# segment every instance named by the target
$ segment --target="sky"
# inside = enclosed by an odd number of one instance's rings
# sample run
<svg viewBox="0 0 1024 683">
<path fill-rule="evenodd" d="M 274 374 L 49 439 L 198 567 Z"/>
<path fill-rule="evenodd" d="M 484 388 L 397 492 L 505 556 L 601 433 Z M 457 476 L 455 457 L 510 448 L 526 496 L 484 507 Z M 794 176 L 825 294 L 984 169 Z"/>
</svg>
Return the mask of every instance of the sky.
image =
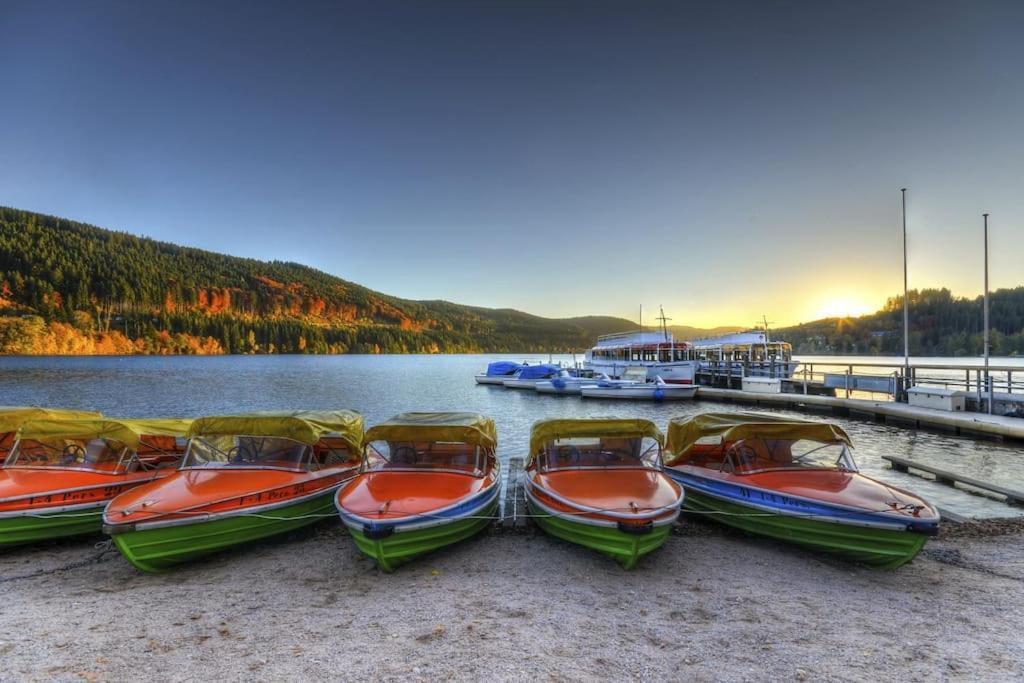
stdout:
<svg viewBox="0 0 1024 683">
<path fill-rule="evenodd" d="M 597 314 L 631 317 L 662 305 L 674 324 L 749 326 L 763 315 L 779 325 L 875 310 L 902 289 L 900 188 L 907 187 L 910 287 L 948 287 L 958 295 L 977 296 L 983 286 L 982 212 L 991 212 L 991 287 L 1024 285 L 1024 39 L 1024 3 L 1016 2 L 372 2 L 137 2 L 4 0 L 0 4 L 0 203 L 243 257 L 297 261 L 393 295 L 522 310 L 552 317 Z"/>
</svg>

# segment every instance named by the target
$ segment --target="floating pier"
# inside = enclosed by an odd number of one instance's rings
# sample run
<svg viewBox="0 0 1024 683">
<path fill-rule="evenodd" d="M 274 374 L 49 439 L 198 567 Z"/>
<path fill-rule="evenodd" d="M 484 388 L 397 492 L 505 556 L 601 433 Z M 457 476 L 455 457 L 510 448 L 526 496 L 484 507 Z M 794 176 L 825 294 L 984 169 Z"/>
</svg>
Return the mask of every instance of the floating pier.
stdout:
<svg viewBox="0 0 1024 683">
<path fill-rule="evenodd" d="M 954 487 L 960 484 L 987 492 L 994 493 L 1004 497 L 1006 504 L 1024 507 L 1024 491 L 1015 490 L 1000 485 L 982 481 L 971 477 L 941 469 L 921 462 L 897 456 L 882 455 L 882 459 L 889 462 L 894 471 L 921 476 L 928 474 L 934 477 L 934 481 Z"/>
<path fill-rule="evenodd" d="M 528 524 L 527 508 L 523 478 L 525 476 L 524 469 L 524 459 L 520 457 L 513 457 L 508 460 L 505 466 L 507 473 L 506 486 L 502 509 L 502 514 L 499 524 L 503 529 L 514 530 L 521 530 L 526 528 Z"/>
<path fill-rule="evenodd" d="M 812 412 L 822 412 L 845 416 L 879 420 L 899 426 L 932 429 L 949 433 L 1024 441 L 1024 419 L 979 413 L 955 412 L 919 407 L 891 401 L 877 401 L 862 399 L 783 393 L 776 394 L 748 392 L 742 390 L 701 387 L 697 394 L 697 399 L 749 404 Z"/>
</svg>

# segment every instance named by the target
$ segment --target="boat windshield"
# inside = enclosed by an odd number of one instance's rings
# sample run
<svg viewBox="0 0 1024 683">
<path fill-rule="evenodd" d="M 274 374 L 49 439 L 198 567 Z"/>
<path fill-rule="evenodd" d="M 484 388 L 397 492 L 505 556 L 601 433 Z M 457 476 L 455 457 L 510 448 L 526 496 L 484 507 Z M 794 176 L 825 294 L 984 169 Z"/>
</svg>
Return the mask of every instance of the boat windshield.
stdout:
<svg viewBox="0 0 1024 683">
<path fill-rule="evenodd" d="M 489 451 L 475 444 L 459 442 L 391 442 L 377 441 L 367 445 L 365 468 L 375 470 L 436 471 L 452 472 L 480 477 L 484 476 L 490 455 Z"/>
<path fill-rule="evenodd" d="M 849 449 L 843 442 L 825 442 L 808 439 L 793 440 L 779 439 L 747 438 L 728 444 L 724 444 L 718 450 L 719 458 L 705 459 L 703 466 L 740 474 L 778 470 L 830 470 L 856 472 L 857 468 Z"/>
<path fill-rule="evenodd" d="M 546 445 L 538 460 L 540 471 L 593 468 L 634 469 L 661 469 L 662 457 L 661 450 L 656 440 L 648 437 L 640 438 L 628 438 L 577 437 L 555 440 Z"/>
<path fill-rule="evenodd" d="M 144 464 L 136 452 L 118 441 L 99 438 L 89 439 L 70 439 L 61 438 L 36 440 L 23 439 L 18 441 L 11 450 L 3 467 L 9 468 L 67 469 L 86 470 L 110 474 L 119 474 L 136 470 L 152 464 L 149 460 Z"/>
<path fill-rule="evenodd" d="M 202 469 L 281 469 L 297 471 L 306 471 L 320 468 L 313 456 L 313 449 L 307 444 L 289 438 L 237 435 L 218 435 L 212 436 L 192 437 L 182 468 Z"/>
</svg>

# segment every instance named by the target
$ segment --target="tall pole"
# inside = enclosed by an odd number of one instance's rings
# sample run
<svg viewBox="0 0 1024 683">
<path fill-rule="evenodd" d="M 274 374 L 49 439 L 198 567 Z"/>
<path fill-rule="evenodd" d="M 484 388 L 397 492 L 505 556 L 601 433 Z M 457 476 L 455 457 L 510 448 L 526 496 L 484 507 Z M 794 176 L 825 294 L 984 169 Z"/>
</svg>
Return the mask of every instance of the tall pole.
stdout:
<svg viewBox="0 0 1024 683">
<path fill-rule="evenodd" d="M 992 413 L 992 391 L 991 382 L 988 370 L 989 366 L 990 348 L 989 290 L 989 258 L 988 235 L 988 213 L 983 213 L 984 227 L 984 278 L 983 321 L 984 328 L 983 343 L 986 388 L 988 395 L 988 412 Z"/>
<path fill-rule="evenodd" d="M 904 394 L 909 388 L 910 375 L 909 370 L 909 319 L 907 249 L 906 206 L 906 188 L 901 188 L 902 210 L 903 246 L 903 270 L 904 288 L 903 311 L 904 335 Z"/>
</svg>

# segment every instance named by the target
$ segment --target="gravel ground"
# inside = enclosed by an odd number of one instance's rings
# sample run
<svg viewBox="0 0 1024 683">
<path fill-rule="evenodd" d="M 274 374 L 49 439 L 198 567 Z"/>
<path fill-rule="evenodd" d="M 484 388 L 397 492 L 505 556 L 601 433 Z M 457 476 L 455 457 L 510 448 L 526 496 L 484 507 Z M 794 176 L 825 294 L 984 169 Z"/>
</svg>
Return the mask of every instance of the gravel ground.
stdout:
<svg viewBox="0 0 1024 683">
<path fill-rule="evenodd" d="M 541 680 L 1020 680 L 1024 672 L 1024 531 L 1018 524 L 988 530 L 959 525 L 929 544 L 917 561 L 894 572 L 882 572 L 689 521 L 662 548 L 629 573 L 600 556 L 540 534 L 489 534 L 423 559 L 389 576 L 359 555 L 343 529 L 333 523 L 202 561 L 161 576 L 143 575 L 94 539 L 4 551 L 0 559 L 0 680 L 437 680 L 442 679 Z"/>
</svg>

